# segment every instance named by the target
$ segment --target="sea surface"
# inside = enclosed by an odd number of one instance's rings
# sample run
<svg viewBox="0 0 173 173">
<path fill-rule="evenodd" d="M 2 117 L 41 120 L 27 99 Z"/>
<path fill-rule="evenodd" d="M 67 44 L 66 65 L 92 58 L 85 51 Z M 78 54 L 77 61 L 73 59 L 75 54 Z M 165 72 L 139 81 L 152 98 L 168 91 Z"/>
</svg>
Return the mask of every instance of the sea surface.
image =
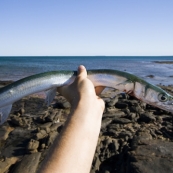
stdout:
<svg viewBox="0 0 173 173">
<path fill-rule="evenodd" d="M 87 69 L 114 69 L 128 72 L 136 75 L 144 79 L 153 84 L 173 85 L 173 64 L 159 64 L 154 61 L 173 61 L 173 56 L 0 56 L 0 81 L 6 81 L 11 80 L 15 81 L 24 77 L 35 74 L 48 71 L 61 70 L 76 70 L 78 66 L 82 64 L 86 66 Z M 152 78 L 146 76 L 153 75 L 155 76 Z"/>
</svg>

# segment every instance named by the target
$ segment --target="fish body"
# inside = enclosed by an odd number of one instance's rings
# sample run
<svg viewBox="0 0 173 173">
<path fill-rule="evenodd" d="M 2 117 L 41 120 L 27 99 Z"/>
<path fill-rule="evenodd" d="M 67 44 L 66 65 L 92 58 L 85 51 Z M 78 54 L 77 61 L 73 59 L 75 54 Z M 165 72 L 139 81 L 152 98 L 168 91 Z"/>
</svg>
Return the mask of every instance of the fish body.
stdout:
<svg viewBox="0 0 173 173">
<path fill-rule="evenodd" d="M 38 92 L 45 91 L 46 95 L 46 103 L 49 105 L 52 101 L 56 93 L 56 88 L 62 86 L 66 85 L 70 85 L 75 79 L 77 72 L 75 71 L 53 71 L 51 72 L 47 72 L 34 75 L 24 78 L 13 83 L 0 89 L 0 124 L 3 124 L 7 119 L 12 107 L 12 105 L 15 101 L 19 100 L 25 96 Z M 104 69 L 100 70 L 87 70 L 88 78 L 93 82 L 94 86 L 103 86 L 115 88 L 121 92 L 125 92 L 132 95 L 141 100 L 149 104 L 171 112 L 173 112 L 173 97 L 165 91 L 158 87 L 151 84 L 136 76 L 126 72 L 115 70 L 111 70 Z"/>
</svg>

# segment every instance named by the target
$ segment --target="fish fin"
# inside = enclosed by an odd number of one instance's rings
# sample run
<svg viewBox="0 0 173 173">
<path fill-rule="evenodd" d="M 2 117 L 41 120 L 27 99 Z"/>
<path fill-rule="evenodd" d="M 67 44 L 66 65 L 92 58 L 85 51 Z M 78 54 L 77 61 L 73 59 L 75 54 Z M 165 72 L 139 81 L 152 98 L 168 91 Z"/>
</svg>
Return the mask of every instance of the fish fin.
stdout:
<svg viewBox="0 0 173 173">
<path fill-rule="evenodd" d="M 46 91 L 45 90 L 46 96 L 45 103 L 49 106 L 53 100 L 56 94 L 56 88 L 52 88 L 50 89 Z"/>
<path fill-rule="evenodd" d="M 8 105 L 0 108 L 0 125 L 2 125 L 7 119 L 11 110 L 12 106 L 12 104 L 10 105 Z"/>
</svg>

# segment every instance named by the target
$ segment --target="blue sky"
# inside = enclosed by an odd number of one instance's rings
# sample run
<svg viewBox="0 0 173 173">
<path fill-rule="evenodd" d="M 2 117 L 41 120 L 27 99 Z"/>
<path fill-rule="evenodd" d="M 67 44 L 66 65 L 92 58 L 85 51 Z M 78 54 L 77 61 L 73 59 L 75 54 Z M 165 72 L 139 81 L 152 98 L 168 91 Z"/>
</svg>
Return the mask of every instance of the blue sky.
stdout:
<svg viewBox="0 0 173 173">
<path fill-rule="evenodd" d="M 29 56 L 36 55 L 51 55 L 73 55 L 71 56 L 80 55 L 131 55 L 173 55 L 173 0 L 87 0 L 85 1 L 79 0 L 10 0 L 0 0 L 0 56 L 11 56 L 25 55 Z"/>
</svg>

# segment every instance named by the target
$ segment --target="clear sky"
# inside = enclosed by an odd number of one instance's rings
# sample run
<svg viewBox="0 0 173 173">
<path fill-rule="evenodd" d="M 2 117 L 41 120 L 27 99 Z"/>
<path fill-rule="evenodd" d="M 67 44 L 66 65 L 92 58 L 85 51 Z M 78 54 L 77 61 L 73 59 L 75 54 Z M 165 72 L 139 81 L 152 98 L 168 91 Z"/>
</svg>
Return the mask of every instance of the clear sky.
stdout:
<svg viewBox="0 0 173 173">
<path fill-rule="evenodd" d="M 49 56 L 55 55 L 59 56 L 64 55 L 116 55 L 131 55 L 173 55 L 173 0 L 84 0 L 4 0 L 0 0 L 0 57 L 5 55 L 12 56 L 25 55 L 29 56 L 36 55 L 51 55 Z"/>
</svg>

